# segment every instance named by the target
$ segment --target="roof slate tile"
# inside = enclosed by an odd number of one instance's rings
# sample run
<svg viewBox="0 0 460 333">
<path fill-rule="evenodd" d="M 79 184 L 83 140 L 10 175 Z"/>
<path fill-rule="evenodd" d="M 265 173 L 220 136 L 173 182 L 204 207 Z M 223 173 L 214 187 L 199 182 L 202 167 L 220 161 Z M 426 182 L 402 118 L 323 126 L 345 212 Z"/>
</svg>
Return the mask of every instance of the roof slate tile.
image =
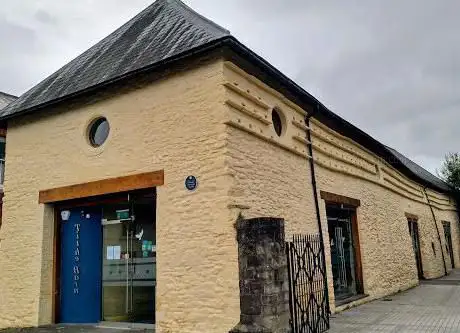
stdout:
<svg viewBox="0 0 460 333">
<path fill-rule="evenodd" d="M 155 64 L 161 61 L 189 50 L 230 35 L 228 31 L 195 12 L 180 1 L 176 0 L 158 0 L 152 4 L 128 22 L 28 91 L 15 101 L 0 111 L 0 118 L 4 118 L 44 104 L 85 90 L 129 73 Z"/>
</svg>

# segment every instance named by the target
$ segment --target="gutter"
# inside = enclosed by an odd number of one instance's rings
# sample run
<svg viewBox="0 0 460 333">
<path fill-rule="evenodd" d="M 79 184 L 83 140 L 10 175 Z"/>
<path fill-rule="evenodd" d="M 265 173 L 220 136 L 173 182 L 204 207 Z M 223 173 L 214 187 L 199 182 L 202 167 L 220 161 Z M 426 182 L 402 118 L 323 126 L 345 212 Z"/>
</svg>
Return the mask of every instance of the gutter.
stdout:
<svg viewBox="0 0 460 333">
<path fill-rule="evenodd" d="M 424 187 L 423 190 L 425 195 L 432 214 L 433 220 L 436 228 L 438 239 L 440 245 L 443 263 L 444 271 L 444 276 L 447 276 L 447 270 L 444 253 L 442 244 L 439 230 L 433 208 L 430 200 L 428 195 L 426 191 L 426 187 Z"/>
<path fill-rule="evenodd" d="M 321 218 L 319 204 L 317 186 L 315 168 L 314 160 L 313 155 L 313 149 L 311 135 L 310 123 L 310 119 L 315 113 L 319 111 L 320 106 L 316 103 L 316 108 L 312 113 L 308 113 L 305 117 L 306 132 L 307 138 L 307 146 L 310 157 L 308 158 L 310 167 L 311 181 L 312 188 L 315 205 L 317 222 L 320 239 L 321 259 L 324 265 L 326 271 L 324 277 L 325 288 L 326 310 L 330 314 L 329 294 L 327 276 L 326 262 L 325 253 L 324 238 L 322 228 Z"/>
</svg>

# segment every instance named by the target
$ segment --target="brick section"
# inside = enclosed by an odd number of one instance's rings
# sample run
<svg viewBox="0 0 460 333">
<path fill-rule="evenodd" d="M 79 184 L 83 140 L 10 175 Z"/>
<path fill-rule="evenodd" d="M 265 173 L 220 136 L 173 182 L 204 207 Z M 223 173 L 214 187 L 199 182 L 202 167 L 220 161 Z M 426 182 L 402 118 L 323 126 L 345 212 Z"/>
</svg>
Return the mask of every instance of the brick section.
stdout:
<svg viewBox="0 0 460 333">
<path fill-rule="evenodd" d="M 240 289 L 240 304 L 241 310 L 240 323 L 230 333 L 283 333 L 289 331 L 288 275 L 284 236 L 284 220 L 280 218 L 261 217 L 250 219 L 238 219 L 236 226 L 237 230 Z"/>
</svg>

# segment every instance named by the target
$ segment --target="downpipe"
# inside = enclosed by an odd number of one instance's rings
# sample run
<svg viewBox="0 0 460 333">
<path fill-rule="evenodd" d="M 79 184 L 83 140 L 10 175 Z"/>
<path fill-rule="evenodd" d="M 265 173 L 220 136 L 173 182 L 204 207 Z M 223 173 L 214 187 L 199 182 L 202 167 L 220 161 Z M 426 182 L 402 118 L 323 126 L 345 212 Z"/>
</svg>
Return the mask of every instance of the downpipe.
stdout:
<svg viewBox="0 0 460 333">
<path fill-rule="evenodd" d="M 318 196 L 317 193 L 317 186 L 315 170 L 315 166 L 313 156 L 313 149 L 311 135 L 310 123 L 310 119 L 315 113 L 319 111 L 319 105 L 317 104 L 314 112 L 306 114 L 305 119 L 307 142 L 307 146 L 309 157 L 306 158 L 310 161 L 309 162 L 311 178 L 311 183 L 313 191 L 313 195 L 315 204 L 316 214 L 317 221 L 320 239 L 320 247 L 322 255 L 321 258 L 324 264 L 325 272 L 324 280 L 325 284 L 326 310 L 330 315 L 329 295 L 327 273 L 325 251 L 324 240 L 322 228 Z"/>
<path fill-rule="evenodd" d="M 423 190 L 429 206 L 430 208 L 434 223 L 436 228 L 438 239 L 440 245 L 442 257 L 443 264 L 444 270 L 444 276 L 447 276 L 447 269 L 445 259 L 444 252 L 442 244 L 439 230 L 433 208 L 430 200 L 428 195 L 426 191 L 426 187 L 423 187 Z"/>
</svg>

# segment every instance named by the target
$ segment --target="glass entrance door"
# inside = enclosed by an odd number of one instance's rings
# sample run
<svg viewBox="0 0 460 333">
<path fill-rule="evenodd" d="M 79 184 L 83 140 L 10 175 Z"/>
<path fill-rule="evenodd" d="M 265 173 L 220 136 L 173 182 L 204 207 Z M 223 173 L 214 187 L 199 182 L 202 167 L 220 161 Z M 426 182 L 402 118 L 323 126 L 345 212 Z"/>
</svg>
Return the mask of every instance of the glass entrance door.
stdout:
<svg viewBox="0 0 460 333">
<path fill-rule="evenodd" d="M 354 228 L 352 217 L 355 212 L 352 208 L 344 208 L 338 205 L 328 204 L 326 207 L 329 237 L 331 252 L 331 258 L 333 278 L 333 282 L 335 299 L 339 301 L 352 297 L 362 292 L 361 287 L 361 282 L 358 275 L 357 257 L 355 239 L 353 234 Z"/>
<path fill-rule="evenodd" d="M 420 243 L 419 236 L 418 225 L 417 221 L 412 219 L 408 218 L 408 225 L 411 238 L 412 242 L 413 249 L 416 261 L 417 270 L 419 279 L 423 279 L 423 270 L 421 258 Z"/>
<path fill-rule="evenodd" d="M 155 206 L 150 197 L 132 198 L 128 202 L 104 206 L 103 233 L 103 281 L 102 285 L 103 291 L 103 321 L 147 323 L 154 323 L 155 317 L 156 256 L 155 227 Z"/>
<path fill-rule="evenodd" d="M 443 226 L 446 244 L 446 250 L 450 258 L 451 266 L 451 268 L 455 268 L 454 256 L 452 240 L 451 229 L 450 222 L 444 221 L 442 222 Z"/>
</svg>

